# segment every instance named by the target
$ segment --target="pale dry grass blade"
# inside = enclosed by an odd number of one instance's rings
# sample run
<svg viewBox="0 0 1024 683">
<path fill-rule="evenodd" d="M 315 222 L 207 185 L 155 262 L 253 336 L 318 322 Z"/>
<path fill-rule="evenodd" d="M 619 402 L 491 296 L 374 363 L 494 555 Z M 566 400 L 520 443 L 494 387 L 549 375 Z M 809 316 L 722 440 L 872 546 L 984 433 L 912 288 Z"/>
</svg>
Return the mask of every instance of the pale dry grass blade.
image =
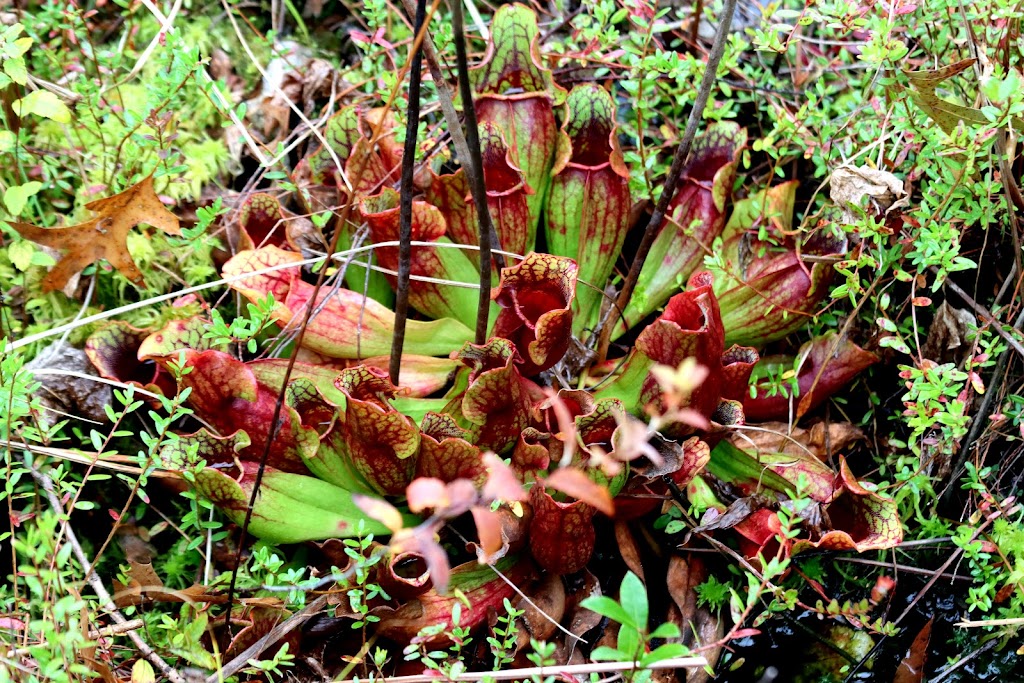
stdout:
<svg viewBox="0 0 1024 683">
<path fill-rule="evenodd" d="M 130 456 L 113 453 L 100 453 L 71 450 L 3 439 L 0 439 L 0 444 L 6 448 L 25 450 L 35 454 L 85 465 L 92 466 L 128 474 L 138 475 L 142 474 L 142 468 L 124 463 L 137 462 L 137 458 Z M 173 480 L 183 479 L 180 473 L 174 470 L 157 469 L 150 471 L 149 476 L 162 479 Z"/>
<path fill-rule="evenodd" d="M 703 656 L 667 659 L 644 667 L 638 662 L 618 662 L 566 665 L 556 665 L 548 667 L 530 667 L 500 671 L 465 672 L 451 676 L 446 679 L 452 681 L 515 680 L 528 680 L 532 677 L 559 676 L 566 677 L 650 670 L 687 669 L 696 669 L 708 666 L 708 661 Z M 437 675 L 423 675 L 397 676 L 387 678 L 388 683 L 433 683 L 439 680 Z M 347 679 L 341 683 L 365 683 L 365 679 Z"/>
<path fill-rule="evenodd" d="M 226 0 L 222 0 L 222 4 L 236 36 L 253 66 L 257 69 L 264 81 L 272 87 L 276 96 L 280 97 L 294 114 L 307 126 L 312 134 L 323 146 L 336 166 L 337 174 L 341 179 L 345 188 L 350 194 L 353 192 L 352 185 L 345 171 L 345 167 L 322 133 L 308 118 L 304 113 L 281 88 L 279 84 L 274 82 L 267 74 L 265 68 L 261 65 L 244 36 L 233 13 L 233 9 Z"/>
</svg>

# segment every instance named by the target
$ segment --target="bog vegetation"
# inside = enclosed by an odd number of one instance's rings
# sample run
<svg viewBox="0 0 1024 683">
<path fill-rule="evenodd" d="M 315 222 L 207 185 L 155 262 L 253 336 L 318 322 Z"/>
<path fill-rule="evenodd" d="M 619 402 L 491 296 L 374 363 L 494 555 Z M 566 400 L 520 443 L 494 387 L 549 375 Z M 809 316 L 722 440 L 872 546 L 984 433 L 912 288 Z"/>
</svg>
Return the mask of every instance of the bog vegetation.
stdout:
<svg viewBox="0 0 1024 683">
<path fill-rule="evenodd" d="M 1021 248 L 1024 7 L 1003 0 L 866 3 L 669 3 L 629 0 L 508 4 L 323 0 L 213 3 L 98 1 L 0 9 L 0 403 L 7 525 L 0 528 L 0 681 L 376 679 L 423 673 L 442 679 L 510 671 L 518 680 L 551 681 L 557 676 L 694 681 L 1008 680 L 1024 647 L 1024 527 L 1020 505 L 1024 420 Z"/>
</svg>

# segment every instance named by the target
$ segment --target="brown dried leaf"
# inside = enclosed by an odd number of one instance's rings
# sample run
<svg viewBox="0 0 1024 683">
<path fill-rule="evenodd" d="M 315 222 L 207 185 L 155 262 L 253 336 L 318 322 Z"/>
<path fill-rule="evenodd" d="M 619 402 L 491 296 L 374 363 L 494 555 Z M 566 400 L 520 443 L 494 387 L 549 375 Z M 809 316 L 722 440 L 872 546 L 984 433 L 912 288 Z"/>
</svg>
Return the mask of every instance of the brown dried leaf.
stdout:
<svg viewBox="0 0 1024 683">
<path fill-rule="evenodd" d="M 666 577 L 666 585 L 670 596 L 675 604 L 679 608 L 684 624 L 693 621 L 696 605 L 696 594 L 693 587 L 702 581 L 707 573 L 702 562 L 696 559 L 673 555 L 669 561 Z"/>
<path fill-rule="evenodd" d="M 151 174 L 135 185 L 116 195 L 91 202 L 85 206 L 98 214 L 95 218 L 76 225 L 58 228 L 43 228 L 26 223 L 14 222 L 10 223 L 24 238 L 45 246 L 60 250 L 65 253 L 43 281 L 44 292 L 63 289 L 72 276 L 98 260 L 105 259 L 128 279 L 140 287 L 145 285 L 143 276 L 129 254 L 126 241 L 129 230 L 139 224 L 146 223 L 173 235 L 180 235 L 179 219 L 163 206 L 153 187 L 153 178 Z"/>
<path fill-rule="evenodd" d="M 867 208 L 886 213 L 907 203 L 903 181 L 887 171 L 876 169 L 869 166 L 855 166 L 848 164 L 835 169 L 830 182 L 830 197 L 843 211 L 843 222 L 850 225 L 857 223 L 859 210 L 865 208 L 862 202 L 865 196 L 869 198 L 869 204 Z"/>
<path fill-rule="evenodd" d="M 552 574 L 547 574 L 543 580 L 529 593 L 530 601 L 521 598 L 517 604 L 518 609 L 524 610 L 523 619 L 527 630 L 536 640 L 549 640 L 554 634 L 566 611 L 566 594 L 562 577 Z"/>
<path fill-rule="evenodd" d="M 159 578 L 155 584 L 144 584 L 134 577 L 137 563 L 131 563 L 131 567 L 125 575 L 128 580 L 128 585 L 122 584 L 117 578 L 113 582 L 114 591 L 112 598 L 116 607 L 123 608 L 133 605 L 141 604 L 143 600 L 142 594 L 144 588 L 151 587 L 157 589 L 163 585 Z M 152 566 L 147 564 L 139 574 L 145 574 L 147 567 L 149 572 L 153 571 Z M 144 577 L 143 580 L 151 580 Z"/>
<path fill-rule="evenodd" d="M 627 523 L 620 520 L 615 523 L 614 529 L 617 543 L 619 548 L 620 554 L 629 569 L 641 579 L 641 581 L 646 581 L 644 570 L 640 555 L 640 551 L 636 541 Z"/>
<path fill-rule="evenodd" d="M 175 590 L 166 588 L 150 562 L 129 561 L 129 569 L 126 575 L 128 579 L 128 585 L 121 584 L 117 579 L 113 583 L 115 591 L 112 598 L 115 605 L 122 608 L 150 601 L 165 602 L 205 602 L 218 603 L 226 601 L 226 596 L 210 594 L 205 586 L 197 584 L 183 590 Z"/>
<path fill-rule="evenodd" d="M 698 607 L 695 587 L 707 579 L 708 573 L 707 567 L 701 558 L 695 555 L 685 557 L 674 556 L 670 559 L 666 578 L 666 582 L 672 602 L 667 613 L 667 620 L 677 624 L 680 628 L 683 635 L 683 643 L 692 649 L 708 646 L 721 640 L 724 633 L 724 625 L 719 617 L 703 607 Z M 704 669 L 693 669 L 678 678 L 689 683 L 704 683 L 711 679 Z M 703 652 L 713 668 L 723 650 L 720 645 Z"/>
<path fill-rule="evenodd" d="M 404 524 L 401 513 L 393 506 L 385 500 L 361 494 L 353 494 L 353 501 L 360 509 L 364 513 L 368 516 L 382 523 L 386 526 L 393 532 L 397 532 L 403 529 Z"/>
<path fill-rule="evenodd" d="M 914 639 L 907 654 L 901 661 L 892 683 L 919 683 L 923 680 L 925 663 L 926 663 L 931 635 L 933 619 L 929 619 Z"/>
<path fill-rule="evenodd" d="M 988 124 L 988 119 L 980 109 L 964 106 L 952 101 L 939 97 L 937 90 L 945 81 L 965 71 L 973 66 L 976 60 L 972 58 L 963 60 L 934 70 L 913 71 L 905 70 L 905 75 L 913 87 L 907 91 L 913 102 L 931 118 L 947 133 L 952 133 L 962 121 L 967 126 L 982 126 Z M 1011 117 L 1011 125 L 1019 131 L 1024 131 L 1024 120 L 1020 117 Z"/>
<path fill-rule="evenodd" d="M 278 606 L 246 605 L 250 608 L 245 616 L 233 617 L 231 621 L 240 621 L 245 624 L 243 628 L 237 632 L 225 651 L 225 658 L 229 660 L 244 651 L 270 632 L 280 623 L 288 619 L 292 615 L 289 611 Z M 298 651 L 302 633 L 301 629 L 294 629 L 286 634 L 276 647 L 280 647 L 282 643 L 287 643 L 291 652 Z"/>
<path fill-rule="evenodd" d="M 954 362 L 959 364 L 971 351 L 972 345 L 967 338 L 971 328 L 977 326 L 977 319 L 968 309 L 958 309 L 951 306 L 946 300 L 937 307 L 922 350 L 922 356 L 938 363 Z"/>
<path fill-rule="evenodd" d="M 569 631 L 580 638 L 589 631 L 598 626 L 602 619 L 601 615 L 588 609 L 580 607 L 580 603 L 587 598 L 601 596 L 602 592 L 600 582 L 590 571 L 585 569 L 579 582 L 567 597 L 568 605 L 567 612 L 572 616 L 567 621 Z"/>
</svg>

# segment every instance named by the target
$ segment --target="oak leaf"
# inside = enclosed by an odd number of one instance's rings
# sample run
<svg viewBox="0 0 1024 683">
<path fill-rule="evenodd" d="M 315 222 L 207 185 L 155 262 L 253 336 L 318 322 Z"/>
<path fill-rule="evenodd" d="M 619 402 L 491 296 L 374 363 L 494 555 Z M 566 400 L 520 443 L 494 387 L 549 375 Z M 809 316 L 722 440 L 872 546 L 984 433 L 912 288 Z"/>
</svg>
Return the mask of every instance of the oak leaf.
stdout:
<svg viewBox="0 0 1024 683">
<path fill-rule="evenodd" d="M 151 174 L 135 185 L 118 194 L 88 203 L 85 207 L 97 213 L 94 218 L 76 225 L 57 228 L 43 228 L 25 223 L 11 222 L 12 227 L 25 239 L 65 252 L 60 260 L 43 281 L 44 292 L 63 289 L 73 275 L 100 259 L 105 259 L 128 279 L 138 286 L 144 286 L 143 275 L 132 259 L 127 247 L 127 236 L 130 229 L 141 223 L 146 223 L 173 235 L 181 235 L 178 218 L 163 206 L 153 187 L 153 178 Z"/>
</svg>

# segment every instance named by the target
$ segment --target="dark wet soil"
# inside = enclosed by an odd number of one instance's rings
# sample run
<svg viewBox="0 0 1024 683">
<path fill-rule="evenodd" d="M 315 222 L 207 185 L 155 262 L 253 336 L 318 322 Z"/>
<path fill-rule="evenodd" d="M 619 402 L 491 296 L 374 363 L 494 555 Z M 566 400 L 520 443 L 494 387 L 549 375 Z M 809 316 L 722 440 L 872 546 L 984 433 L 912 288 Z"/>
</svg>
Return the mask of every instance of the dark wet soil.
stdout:
<svg viewBox="0 0 1024 683">
<path fill-rule="evenodd" d="M 894 681 L 897 670 L 915 638 L 929 618 L 933 619 L 924 680 L 931 681 L 940 676 L 946 683 L 972 683 L 977 681 L 1024 682 L 1024 662 L 1015 653 L 1021 642 L 1002 643 L 981 629 L 964 629 L 955 625 L 968 616 L 960 598 L 968 583 L 947 584 L 935 587 L 921 599 L 902 623 L 900 633 L 893 637 L 874 636 L 875 646 L 856 673 L 838 670 L 831 674 L 808 674 L 821 659 L 821 642 L 829 633 L 828 622 L 811 613 L 788 617 L 778 617 L 769 622 L 760 636 L 737 641 L 718 669 L 720 683 L 776 682 L 815 683 L 849 681 Z M 905 610 L 927 581 L 926 577 L 919 579 L 902 579 L 902 584 L 889 608 L 889 618 L 894 619 Z M 958 660 L 969 656 L 968 661 L 947 674 L 951 660 Z M 838 665 L 845 663 L 841 657 L 835 657 Z"/>
</svg>

